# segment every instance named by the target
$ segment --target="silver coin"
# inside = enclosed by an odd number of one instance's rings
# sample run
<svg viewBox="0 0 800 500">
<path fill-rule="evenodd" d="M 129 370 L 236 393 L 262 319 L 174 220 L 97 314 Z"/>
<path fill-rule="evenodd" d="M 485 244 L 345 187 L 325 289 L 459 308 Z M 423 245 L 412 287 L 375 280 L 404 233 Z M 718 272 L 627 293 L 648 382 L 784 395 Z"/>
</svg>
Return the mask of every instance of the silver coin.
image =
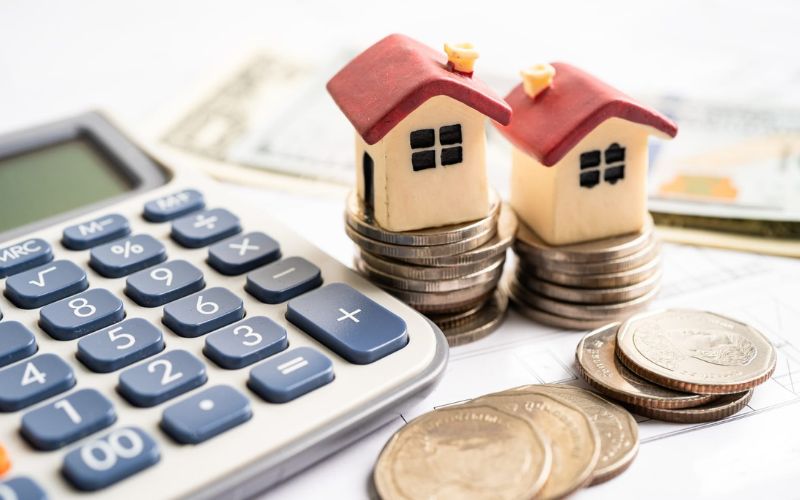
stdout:
<svg viewBox="0 0 800 500">
<path fill-rule="evenodd" d="M 492 259 L 464 264 L 459 266 L 437 267 L 423 266 L 405 263 L 371 254 L 363 250 L 359 250 L 357 257 L 366 262 L 370 267 L 394 276 L 417 280 L 447 280 L 459 278 L 473 274 L 500 262 L 504 262 L 505 258 L 504 253 Z"/>
<path fill-rule="evenodd" d="M 526 262 L 518 258 L 519 265 L 526 273 L 545 281 L 565 286 L 585 288 L 613 288 L 626 286 L 642 282 L 660 271 L 661 257 L 657 257 L 639 267 L 615 273 L 601 274 L 587 274 L 583 275 L 571 274 L 548 270 Z"/>
<path fill-rule="evenodd" d="M 657 295 L 659 288 L 657 287 L 644 295 L 632 300 L 611 304 L 580 304 L 556 300 L 547 297 L 529 289 L 514 280 L 513 287 L 515 297 L 536 308 L 563 317 L 587 320 L 609 321 L 628 316 L 643 309 Z"/>
<path fill-rule="evenodd" d="M 543 241 L 533 230 L 524 224 L 520 224 L 515 242 L 515 246 L 523 247 L 523 251 L 540 255 L 542 259 L 550 261 L 561 261 L 575 263 L 602 262 L 627 256 L 637 252 L 648 245 L 653 235 L 653 225 L 652 218 L 648 215 L 645 225 L 639 232 L 614 237 L 574 244 L 558 246 L 552 246 Z"/>
<path fill-rule="evenodd" d="M 488 300 L 496 287 L 496 283 L 490 283 L 452 292 L 432 293 L 416 292 L 398 289 L 378 283 L 376 285 L 422 313 L 454 313 L 464 311 L 483 303 Z"/>
<path fill-rule="evenodd" d="M 356 260 L 355 264 L 358 271 L 373 282 L 380 283 L 403 290 L 422 292 L 447 292 L 459 290 L 491 282 L 497 282 L 502 274 L 504 262 L 498 262 L 485 269 L 467 276 L 450 280 L 440 280 L 436 281 L 424 280 L 415 280 L 401 277 L 397 277 L 373 268 L 363 260 Z"/>
<path fill-rule="evenodd" d="M 439 267 L 452 266 L 460 266 L 494 259 L 504 254 L 513 241 L 518 225 L 517 218 L 513 210 L 507 203 L 503 203 L 501 208 L 497 226 L 497 231 L 494 237 L 483 245 L 474 249 L 454 255 L 433 258 L 429 257 L 395 257 L 401 260 L 414 264 Z"/>
<path fill-rule="evenodd" d="M 754 391 L 750 389 L 744 392 L 724 395 L 700 406 L 676 409 L 652 408 L 633 405 L 626 406 L 635 413 L 657 420 L 686 424 L 700 423 L 721 420 L 741 411 L 750 401 Z"/>
<path fill-rule="evenodd" d="M 476 341 L 487 336 L 498 328 L 502 323 L 507 312 L 508 304 L 508 296 L 501 290 L 497 289 L 488 302 L 472 315 L 456 319 L 442 320 L 436 324 L 442 329 L 450 347 L 453 347 Z"/>
<path fill-rule="evenodd" d="M 515 277 L 519 283 L 526 288 L 553 299 L 582 304 L 612 304 L 634 300 L 652 291 L 660 285 L 661 279 L 661 273 L 656 273 L 642 282 L 626 286 L 614 288 L 586 288 L 568 287 L 547 282 L 538 279 L 518 270 Z"/>
<path fill-rule="evenodd" d="M 458 242 L 475 237 L 495 227 L 499 213 L 501 201 L 496 192 L 490 191 L 490 212 L 487 217 L 475 221 L 415 231 L 395 232 L 383 229 L 372 218 L 365 215 L 363 205 L 354 191 L 349 194 L 345 214 L 346 224 L 365 237 L 394 245 L 421 246 L 443 245 Z"/>
<path fill-rule="evenodd" d="M 495 237 L 497 227 L 492 227 L 484 232 L 466 239 L 442 245 L 428 246 L 408 246 L 386 243 L 363 236 L 348 225 L 345 225 L 345 231 L 348 237 L 359 247 L 371 253 L 404 260 L 412 258 L 425 259 L 445 257 L 460 254 L 480 247 Z"/>
<path fill-rule="evenodd" d="M 518 296 L 515 292 L 515 287 L 512 285 L 508 287 L 509 294 L 513 308 L 522 315 L 538 323 L 562 329 L 577 330 L 591 330 L 600 327 L 608 322 L 605 320 L 589 320 L 569 318 L 550 313 L 539 309 L 527 303 Z"/>
<path fill-rule="evenodd" d="M 660 246 L 657 239 L 652 239 L 649 244 L 635 253 L 622 257 L 610 260 L 598 262 L 574 263 L 563 261 L 551 261 L 543 259 L 538 254 L 527 253 L 516 248 L 518 257 L 532 265 L 551 271 L 575 275 L 588 275 L 616 273 L 638 268 L 658 257 L 660 253 Z"/>
</svg>

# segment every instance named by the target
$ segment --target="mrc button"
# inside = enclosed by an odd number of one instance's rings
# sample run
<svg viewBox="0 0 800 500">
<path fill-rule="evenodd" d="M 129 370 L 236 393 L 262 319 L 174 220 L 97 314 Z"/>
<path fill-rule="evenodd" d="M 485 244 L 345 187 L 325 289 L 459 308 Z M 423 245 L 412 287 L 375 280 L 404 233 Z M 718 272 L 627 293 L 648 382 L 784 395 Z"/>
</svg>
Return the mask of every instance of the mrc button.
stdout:
<svg viewBox="0 0 800 500">
<path fill-rule="evenodd" d="M 4 278 L 42 264 L 45 264 L 53 259 L 53 254 L 50 245 L 44 240 L 37 238 L 33 238 L 0 248 L 0 278 Z"/>
</svg>

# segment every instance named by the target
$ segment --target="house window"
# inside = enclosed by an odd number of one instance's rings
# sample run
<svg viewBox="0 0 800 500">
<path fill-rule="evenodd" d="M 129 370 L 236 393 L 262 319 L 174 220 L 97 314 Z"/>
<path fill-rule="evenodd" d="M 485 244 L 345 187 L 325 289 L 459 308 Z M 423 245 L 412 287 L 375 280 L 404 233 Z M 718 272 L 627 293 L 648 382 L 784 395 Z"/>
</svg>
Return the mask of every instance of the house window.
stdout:
<svg viewBox="0 0 800 500">
<path fill-rule="evenodd" d="M 579 158 L 580 164 L 580 187 L 591 188 L 600 183 L 602 173 L 602 180 L 613 185 L 624 177 L 625 148 L 616 143 L 612 143 L 605 151 L 595 150 L 582 153 Z"/>
<path fill-rule="evenodd" d="M 436 167 L 437 149 L 439 154 L 439 165 L 444 166 L 455 165 L 463 161 L 461 124 L 443 126 L 439 128 L 439 142 L 437 146 L 435 129 L 422 129 L 411 132 L 410 137 L 410 146 L 412 150 L 411 163 L 414 171 L 423 170 Z"/>
</svg>

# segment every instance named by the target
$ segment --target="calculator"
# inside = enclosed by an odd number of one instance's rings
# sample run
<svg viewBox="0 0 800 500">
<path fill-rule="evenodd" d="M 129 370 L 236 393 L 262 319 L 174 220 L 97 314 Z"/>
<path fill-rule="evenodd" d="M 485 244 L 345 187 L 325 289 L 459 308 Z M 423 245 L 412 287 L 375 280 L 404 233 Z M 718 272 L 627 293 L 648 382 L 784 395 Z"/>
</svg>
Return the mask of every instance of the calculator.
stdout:
<svg viewBox="0 0 800 500">
<path fill-rule="evenodd" d="M 243 498 L 253 496 L 390 421 L 433 389 L 448 362 L 445 337 L 430 321 L 371 284 L 258 208 L 244 204 L 227 188 L 190 169 L 166 164 L 134 143 L 101 113 L 93 112 L 0 137 L 0 413 L 0 500 L 83 498 Z"/>
</svg>

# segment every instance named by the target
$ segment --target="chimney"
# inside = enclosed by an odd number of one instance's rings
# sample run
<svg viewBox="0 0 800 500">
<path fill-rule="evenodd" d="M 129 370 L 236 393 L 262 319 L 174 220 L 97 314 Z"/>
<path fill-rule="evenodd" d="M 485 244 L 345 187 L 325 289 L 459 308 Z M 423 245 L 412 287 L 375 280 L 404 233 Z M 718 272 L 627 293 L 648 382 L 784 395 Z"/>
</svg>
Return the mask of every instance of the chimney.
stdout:
<svg viewBox="0 0 800 500">
<path fill-rule="evenodd" d="M 480 56 L 471 43 L 461 43 L 453 44 L 445 43 L 444 50 L 448 57 L 448 61 L 447 66 L 449 70 L 471 78 L 473 72 L 474 62 Z"/>
<path fill-rule="evenodd" d="M 543 91 L 551 86 L 556 72 L 555 68 L 549 64 L 537 64 L 525 69 L 520 72 L 523 80 L 523 87 L 526 94 L 533 99 Z"/>
</svg>

